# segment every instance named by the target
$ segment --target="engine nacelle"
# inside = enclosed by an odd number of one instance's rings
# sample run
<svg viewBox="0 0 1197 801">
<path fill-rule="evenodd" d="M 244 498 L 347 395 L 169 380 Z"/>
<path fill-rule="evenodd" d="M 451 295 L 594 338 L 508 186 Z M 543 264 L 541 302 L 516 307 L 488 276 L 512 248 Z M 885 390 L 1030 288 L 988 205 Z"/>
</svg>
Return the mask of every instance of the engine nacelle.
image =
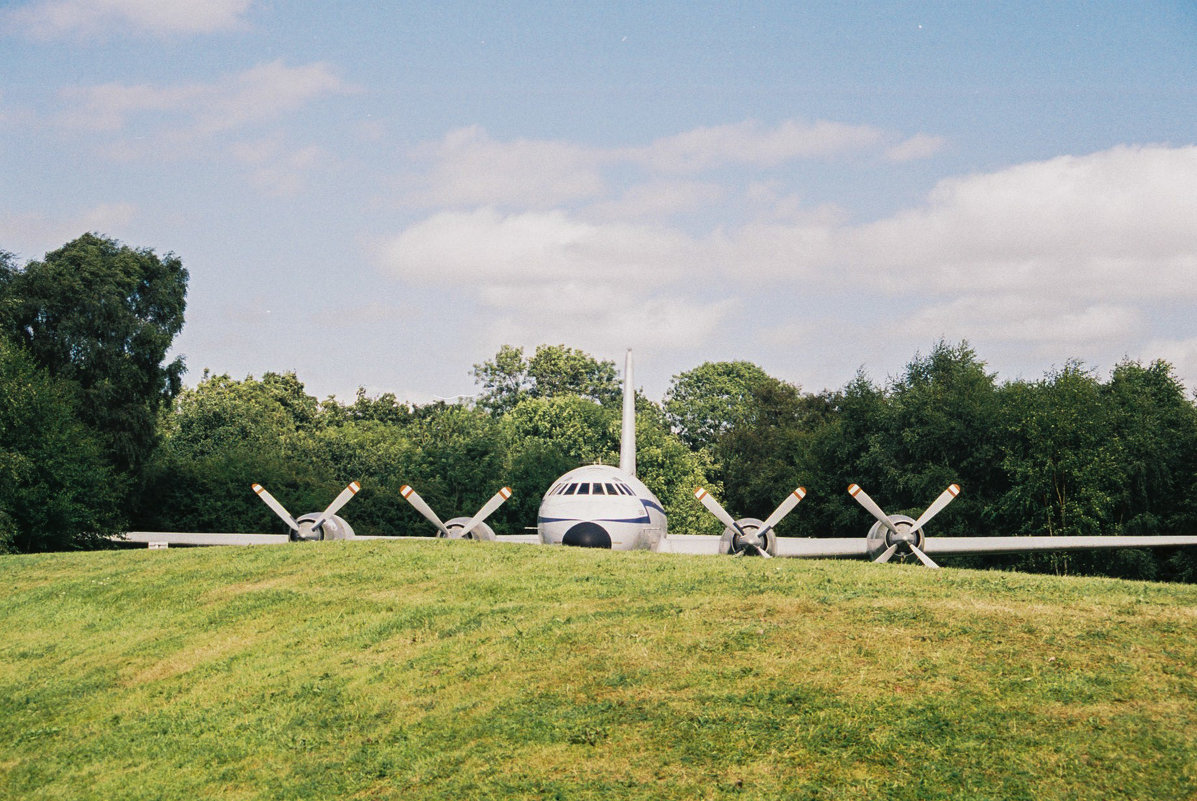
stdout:
<svg viewBox="0 0 1197 801">
<path fill-rule="evenodd" d="M 914 555 L 909 546 L 913 545 L 921 550 L 924 548 L 925 536 L 923 530 L 914 531 L 915 519 L 905 515 L 887 515 L 898 531 L 897 535 L 881 522 L 876 522 L 870 529 L 867 536 L 868 557 L 873 561 L 891 546 L 897 544 L 898 548 L 895 553 L 904 557 Z"/>
<path fill-rule="evenodd" d="M 291 531 L 290 538 L 294 541 L 312 541 L 354 539 L 354 533 L 352 527 L 341 517 L 334 515 L 327 517 L 319 527 L 313 526 L 322 516 L 318 513 L 309 513 L 296 518 L 295 522 L 299 525 L 299 532 Z"/>
<path fill-rule="evenodd" d="M 720 542 L 720 553 L 731 555 L 745 555 L 754 556 L 759 554 L 755 548 L 747 546 L 746 542 L 756 544 L 765 549 L 772 556 L 776 556 L 776 537 L 774 531 L 770 528 L 765 531 L 763 537 L 759 533 L 764 524 L 762 520 L 755 518 L 740 518 L 735 521 L 744 535 L 740 535 L 735 530 L 729 527 L 725 527 Z"/>
<path fill-rule="evenodd" d="M 448 537 L 442 532 L 438 532 L 437 537 L 442 538 L 494 541 L 496 536 L 492 528 L 484 522 L 480 522 L 473 528 L 471 532 L 463 537 L 462 533 L 472 518 L 462 516 L 453 518 L 445 522 L 445 526 L 449 531 Z"/>
</svg>

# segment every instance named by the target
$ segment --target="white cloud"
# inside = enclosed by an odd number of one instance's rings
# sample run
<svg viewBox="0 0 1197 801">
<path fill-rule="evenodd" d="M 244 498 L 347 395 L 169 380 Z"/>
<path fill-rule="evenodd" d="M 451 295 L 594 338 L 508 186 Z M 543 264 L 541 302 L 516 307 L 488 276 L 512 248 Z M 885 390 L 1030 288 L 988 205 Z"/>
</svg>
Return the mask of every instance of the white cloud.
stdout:
<svg viewBox="0 0 1197 801">
<path fill-rule="evenodd" d="M 38 37 L 51 38 L 67 34 L 89 36 L 116 30 L 134 29 L 155 34 L 206 33 L 239 27 L 253 0 L 191 0 L 187 2 L 171 2 L 167 0 L 41 0 L 8 12 L 6 16 L 12 24 Z"/>
<path fill-rule="evenodd" d="M 1144 330 L 1142 315 L 1137 309 L 1113 302 L 1079 306 L 1059 297 L 1031 295 L 986 296 L 966 295 L 941 304 L 932 304 L 915 310 L 902 324 L 904 331 L 923 340 L 933 340 L 942 336 L 952 339 L 966 338 L 994 342 L 1030 343 L 1042 351 L 1072 353 L 1076 348 L 1097 346 L 1114 347 L 1141 336 Z"/>
<path fill-rule="evenodd" d="M 377 249 L 379 266 L 399 279 L 421 286 L 444 286 L 474 298 L 486 316 L 486 328 L 513 342 L 569 341 L 583 347 L 601 343 L 608 350 L 612 336 L 655 348 L 676 348 L 707 339 L 726 319 L 735 303 L 727 300 L 704 301 L 679 282 L 691 269 L 696 244 L 681 234 L 664 229 L 618 223 L 596 224 L 580 220 L 559 211 L 503 215 L 492 208 L 465 213 L 445 212 L 419 222 Z"/>
<path fill-rule="evenodd" d="M 1084 156 L 1069 156 L 941 181 L 922 204 L 873 222 L 854 224 L 835 206 L 807 206 L 779 177 L 751 182 L 735 192 L 712 180 L 675 182 L 651 173 L 619 191 L 603 187 L 595 202 L 569 212 L 556 208 L 501 213 L 496 207 L 433 214 L 390 239 L 379 250 L 379 263 L 391 274 L 415 285 L 465 290 L 486 316 L 489 328 L 528 341 L 577 341 L 569 331 L 639 330 L 663 347 L 706 347 L 753 340 L 770 349 L 796 338 L 817 344 L 835 331 L 837 353 L 909 353 L 943 336 L 991 346 L 1015 364 L 1020 353 L 1046 364 L 1073 356 L 1110 363 L 1145 340 L 1155 308 L 1197 298 L 1197 229 L 1190 218 L 1197 205 L 1197 147 L 1121 147 Z M 689 163 L 715 165 L 730 152 L 730 137 L 757 129 L 750 124 L 658 149 L 658 153 L 704 152 Z M 659 222 L 686 208 L 712 209 L 733 196 L 742 199 L 733 213 L 749 222 L 682 229 Z M 576 150 L 561 160 L 596 168 L 629 155 Z M 798 151 L 761 145 L 760 154 Z M 463 138 L 499 148 L 475 132 Z M 733 313 L 742 306 L 757 310 L 742 320 Z M 939 144 L 920 141 L 908 154 Z M 820 322 L 812 327 L 802 316 L 814 314 Z M 663 155 L 654 167 L 676 163 Z M 664 321 L 680 332 L 670 337 Z"/>
<path fill-rule="evenodd" d="M 1197 294 L 1197 228 L 1192 225 L 1192 210 L 1197 208 L 1197 148 L 1121 147 L 1087 156 L 1066 157 L 1020 165 L 998 172 L 945 180 L 937 186 L 926 205 L 868 225 L 837 232 L 837 257 L 860 266 L 859 274 L 895 292 L 912 290 L 954 293 L 958 291 L 1047 292 L 1092 302 L 1111 297 L 1155 298 Z"/>
<path fill-rule="evenodd" d="M 657 140 L 647 147 L 624 151 L 625 157 L 657 171 L 691 173 L 731 164 L 743 164 L 770 167 L 794 160 L 827 157 L 876 147 L 884 137 L 878 128 L 823 121 L 810 124 L 789 120 L 771 128 L 755 121 L 701 128 Z"/>
<path fill-rule="evenodd" d="M 411 200 L 421 205 L 461 206 L 512 205 L 524 208 L 544 209 L 580 199 L 593 198 L 605 190 L 605 183 L 598 169 L 602 151 L 559 142 L 531 140 L 495 142 L 478 125 L 450 131 L 440 142 L 417 148 L 413 155 L 418 160 L 431 163 L 431 170 L 421 177 Z"/>
<path fill-rule="evenodd" d="M 272 120 L 291 112 L 322 96 L 350 93 L 357 90 L 337 77 L 329 64 L 321 62 L 291 68 L 281 61 L 273 61 L 211 83 L 175 86 L 127 85 L 117 83 L 67 88 L 60 93 L 67 108 L 60 121 L 67 126 L 93 131 L 119 131 L 127 128 L 133 116 L 145 116 L 152 127 L 165 127 L 185 136 L 206 135 Z"/>
<path fill-rule="evenodd" d="M 876 150 L 883 145 L 884 135 L 881 129 L 823 121 L 808 123 L 790 120 L 771 127 L 755 121 L 701 128 L 657 140 L 645 147 L 601 148 L 548 140 L 495 141 L 479 125 L 453 130 L 441 140 L 414 149 L 413 158 L 429 167 L 410 183 L 408 202 L 415 205 L 463 207 L 492 206 L 543 210 L 584 201 L 599 201 L 598 213 L 610 217 L 623 206 L 628 214 L 668 214 L 707 203 L 723 193 L 712 182 L 660 180 L 661 175 L 693 174 L 730 165 L 749 165 L 767 169 L 788 162 Z M 630 167 L 648 173 L 649 179 L 626 190 L 622 200 L 605 199 L 614 184 L 613 174 Z M 906 147 L 913 159 L 919 149 L 925 156 L 934 146 L 930 137 L 916 138 L 917 143 Z"/>
<path fill-rule="evenodd" d="M 505 215 L 487 207 L 470 212 L 442 212 L 414 225 L 379 247 L 379 262 L 385 270 L 401 278 L 427 284 L 455 283 L 498 284 L 525 286 L 578 281 L 596 286 L 614 282 L 657 285 L 682 275 L 684 261 L 693 250 L 693 243 L 677 232 L 623 223 L 596 224 L 582 221 L 559 211 Z"/>
<path fill-rule="evenodd" d="M 918 134 L 889 148 L 886 152 L 887 159 L 894 162 L 904 162 L 925 159 L 939 152 L 946 144 L 946 140 L 942 137 Z"/>
<path fill-rule="evenodd" d="M 319 147 L 311 146 L 293 149 L 278 138 L 269 138 L 255 141 L 238 143 L 231 148 L 234 157 L 250 168 L 250 182 L 265 194 L 276 197 L 293 197 L 299 195 L 307 186 L 306 175 L 319 166 L 334 163 L 334 158 Z"/>
<path fill-rule="evenodd" d="M 593 204 L 587 208 L 588 216 L 609 220 L 624 219 L 657 220 L 713 205 L 724 197 L 725 191 L 718 183 L 706 181 L 651 181 L 632 186 L 625 191 L 622 196 L 613 200 Z"/>
</svg>

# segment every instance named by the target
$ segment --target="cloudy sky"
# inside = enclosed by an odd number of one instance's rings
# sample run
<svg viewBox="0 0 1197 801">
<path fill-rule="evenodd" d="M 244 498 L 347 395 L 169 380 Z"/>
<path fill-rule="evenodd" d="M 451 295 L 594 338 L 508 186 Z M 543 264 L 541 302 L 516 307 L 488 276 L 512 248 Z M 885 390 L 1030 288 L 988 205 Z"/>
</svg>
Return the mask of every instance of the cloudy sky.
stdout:
<svg viewBox="0 0 1197 801">
<path fill-rule="evenodd" d="M 625 346 L 637 351 L 637 383 L 659 400 L 673 375 L 708 360 L 746 359 L 811 391 L 842 386 L 861 368 L 881 382 L 940 339 L 969 342 L 1002 379 L 1035 378 L 1071 358 L 1105 374 L 1122 358 L 1167 358 L 1197 388 L 1197 8 L 1190 2 L 746 2 L 310 3 L 285 0 L 31 0 L 0 4 L 0 248 L 32 260 L 89 230 L 181 257 L 191 274 L 186 328 L 176 342 L 196 382 L 205 368 L 235 376 L 294 369 L 314 394 L 351 398 L 356 386 L 418 402 L 476 392 L 469 370 L 504 344 L 564 343 L 619 362 Z"/>
</svg>

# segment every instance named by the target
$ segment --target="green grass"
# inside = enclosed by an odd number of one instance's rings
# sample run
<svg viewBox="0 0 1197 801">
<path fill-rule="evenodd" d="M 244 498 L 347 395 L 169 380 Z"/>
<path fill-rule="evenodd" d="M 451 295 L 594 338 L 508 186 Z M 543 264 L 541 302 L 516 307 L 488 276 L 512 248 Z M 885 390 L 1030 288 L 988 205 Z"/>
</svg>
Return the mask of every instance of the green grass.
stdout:
<svg viewBox="0 0 1197 801">
<path fill-rule="evenodd" d="M 1197 587 L 826 561 L 734 559 L 432 541 L 395 543 L 369 542 L 0 557 L 4 627 L 0 645 L 0 797 L 8 799 L 422 799 L 426 798 L 1193 799 L 1197 783 Z"/>
</svg>

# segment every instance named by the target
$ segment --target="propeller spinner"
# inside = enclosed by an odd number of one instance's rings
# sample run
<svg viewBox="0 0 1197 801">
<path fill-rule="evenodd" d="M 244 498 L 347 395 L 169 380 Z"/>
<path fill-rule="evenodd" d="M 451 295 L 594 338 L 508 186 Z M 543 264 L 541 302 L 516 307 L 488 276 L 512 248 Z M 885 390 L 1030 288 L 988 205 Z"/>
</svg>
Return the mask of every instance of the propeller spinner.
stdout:
<svg viewBox="0 0 1197 801">
<path fill-rule="evenodd" d="M 459 517 L 452 518 L 447 522 L 443 522 L 431 508 L 410 485 L 404 485 L 400 490 L 400 494 L 423 516 L 437 528 L 439 538 L 486 540 L 495 540 L 495 533 L 484 521 L 488 517 L 512 495 L 511 488 L 503 487 L 471 518 Z"/>
<path fill-rule="evenodd" d="M 726 526 L 720 544 L 720 552 L 725 554 L 742 555 L 759 555 L 767 558 L 776 555 L 776 538 L 774 528 L 802 499 L 807 492 L 800 486 L 787 496 L 772 514 L 764 521 L 754 518 L 733 519 L 719 503 L 704 489 L 700 487 L 695 490 L 695 496 L 712 515 Z"/>
<path fill-rule="evenodd" d="M 323 512 L 305 514 L 296 519 L 261 485 L 256 483 L 252 485 L 254 491 L 268 507 L 286 523 L 290 530 L 290 539 L 298 541 L 310 541 L 354 538 L 353 529 L 347 522 L 335 514 L 361 489 L 359 482 L 354 481 L 349 484 L 332 502 Z"/>
<path fill-rule="evenodd" d="M 916 520 L 905 515 L 887 515 L 858 484 L 851 484 L 848 489 L 849 494 L 878 520 L 868 532 L 868 552 L 875 562 L 888 562 L 893 555 L 899 551 L 912 554 L 927 567 L 938 568 L 937 564 L 924 552 L 926 537 L 922 528 L 960 493 L 960 486 L 952 483 Z"/>
</svg>

